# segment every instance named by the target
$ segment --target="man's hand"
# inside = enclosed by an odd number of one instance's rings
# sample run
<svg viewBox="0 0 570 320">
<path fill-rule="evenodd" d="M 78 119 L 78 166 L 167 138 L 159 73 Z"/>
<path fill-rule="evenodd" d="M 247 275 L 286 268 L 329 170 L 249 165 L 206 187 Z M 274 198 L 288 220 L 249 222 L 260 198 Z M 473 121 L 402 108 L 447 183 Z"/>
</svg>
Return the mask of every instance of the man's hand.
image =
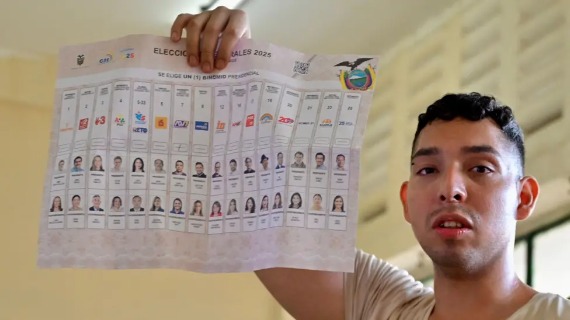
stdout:
<svg viewBox="0 0 570 320">
<path fill-rule="evenodd" d="M 194 15 L 190 14 L 179 14 L 173 24 L 171 30 L 171 37 L 172 41 L 177 42 L 182 39 L 182 35 L 184 28 L 186 31 L 186 46 L 188 61 L 189 65 L 193 67 L 201 66 L 202 71 L 208 73 L 216 69 L 220 70 L 226 67 L 231 56 L 231 51 L 239 39 L 243 37 L 250 38 L 251 36 L 249 24 L 247 16 L 243 10 L 230 10 L 225 7 L 219 7 L 211 11 L 206 11 L 202 13 Z M 216 49 L 217 43 L 220 38 L 220 43 L 216 59 L 214 56 Z"/>
</svg>

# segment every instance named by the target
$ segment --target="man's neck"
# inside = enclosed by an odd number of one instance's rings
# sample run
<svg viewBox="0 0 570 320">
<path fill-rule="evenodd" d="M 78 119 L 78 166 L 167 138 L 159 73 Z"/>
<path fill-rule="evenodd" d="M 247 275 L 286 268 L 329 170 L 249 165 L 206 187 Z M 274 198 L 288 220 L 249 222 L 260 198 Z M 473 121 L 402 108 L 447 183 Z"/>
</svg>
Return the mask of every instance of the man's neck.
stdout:
<svg viewBox="0 0 570 320">
<path fill-rule="evenodd" d="M 475 275 L 465 275 L 464 277 L 450 276 L 450 272 L 436 266 L 434 287 L 436 304 L 430 320 L 463 319 L 467 320 L 474 319 L 506 319 L 529 301 L 534 295 L 536 291 L 529 287 L 520 280 L 515 273 L 511 261 L 497 261 L 494 265 Z"/>
</svg>

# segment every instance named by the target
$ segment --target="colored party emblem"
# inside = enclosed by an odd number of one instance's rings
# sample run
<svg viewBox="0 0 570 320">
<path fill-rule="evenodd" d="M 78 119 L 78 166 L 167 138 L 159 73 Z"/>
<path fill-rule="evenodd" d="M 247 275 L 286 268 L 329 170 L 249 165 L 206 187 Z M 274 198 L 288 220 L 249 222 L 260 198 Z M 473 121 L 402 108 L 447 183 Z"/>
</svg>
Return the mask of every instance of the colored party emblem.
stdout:
<svg viewBox="0 0 570 320">
<path fill-rule="evenodd" d="M 158 129 L 167 129 L 168 127 L 168 122 L 167 117 L 155 117 L 155 128 Z"/>
<path fill-rule="evenodd" d="M 251 114 L 246 117 L 246 127 L 250 127 L 254 126 L 255 117 L 254 114 Z"/>
<path fill-rule="evenodd" d="M 200 121 L 195 121 L 195 130 L 197 130 L 208 131 L 209 127 L 209 123 L 208 122 Z"/>
<path fill-rule="evenodd" d="M 268 113 L 264 113 L 260 118 L 260 123 L 264 124 L 267 123 L 271 122 L 273 119 L 273 115 Z"/>
<path fill-rule="evenodd" d="M 341 67 L 347 67 L 351 70 L 341 70 L 339 77 L 343 89 L 352 90 L 356 90 L 365 91 L 373 87 L 375 79 L 375 72 L 371 65 L 369 65 L 363 69 L 358 68 L 361 64 L 372 59 L 373 58 L 360 58 L 352 62 L 350 61 L 344 61 L 334 66 Z"/>
</svg>

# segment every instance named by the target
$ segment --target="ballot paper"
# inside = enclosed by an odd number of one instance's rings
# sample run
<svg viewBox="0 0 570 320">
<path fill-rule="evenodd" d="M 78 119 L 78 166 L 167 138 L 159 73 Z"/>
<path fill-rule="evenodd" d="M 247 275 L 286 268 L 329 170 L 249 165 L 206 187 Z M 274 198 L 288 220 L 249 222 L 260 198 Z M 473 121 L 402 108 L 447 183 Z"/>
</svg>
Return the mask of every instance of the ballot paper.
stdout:
<svg viewBox="0 0 570 320">
<path fill-rule="evenodd" d="M 273 267 L 286 267 L 349 272 L 353 270 L 358 209 L 360 151 L 375 84 L 378 58 L 373 56 L 306 54 L 265 42 L 243 39 L 236 45 L 226 69 L 207 74 L 188 66 L 184 43 L 174 44 L 168 38 L 148 35 L 133 35 L 109 41 L 66 47 L 60 51 L 48 165 L 45 180 L 41 214 L 38 265 L 45 268 L 89 268 L 112 269 L 171 268 L 205 272 L 244 272 Z"/>
</svg>

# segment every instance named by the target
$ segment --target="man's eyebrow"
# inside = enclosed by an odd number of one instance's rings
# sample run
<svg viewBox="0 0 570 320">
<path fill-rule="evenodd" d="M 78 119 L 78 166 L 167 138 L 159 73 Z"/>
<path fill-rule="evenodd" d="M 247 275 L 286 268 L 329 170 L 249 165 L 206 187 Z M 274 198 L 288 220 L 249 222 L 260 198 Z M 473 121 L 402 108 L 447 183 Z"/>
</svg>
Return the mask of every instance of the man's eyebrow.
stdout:
<svg viewBox="0 0 570 320">
<path fill-rule="evenodd" d="M 500 157 L 500 153 L 494 148 L 492 146 L 486 145 L 475 145 L 473 146 L 469 146 L 463 147 L 461 148 L 461 152 L 465 154 L 474 153 L 487 153 Z"/>
<path fill-rule="evenodd" d="M 427 148 L 422 148 L 418 149 L 412 156 L 411 159 L 412 163 L 414 159 L 418 157 L 425 156 L 431 156 L 436 155 L 440 153 L 440 150 L 436 147 L 431 147 Z"/>
<path fill-rule="evenodd" d="M 496 149 L 491 146 L 487 145 L 476 145 L 472 146 L 466 146 L 461 148 L 461 153 L 468 154 L 477 154 L 486 153 L 491 154 L 495 156 L 500 157 L 501 155 Z M 420 148 L 413 154 L 411 158 L 412 163 L 417 157 L 438 155 L 440 153 L 440 149 L 436 147 L 430 147 L 426 148 Z"/>
</svg>

